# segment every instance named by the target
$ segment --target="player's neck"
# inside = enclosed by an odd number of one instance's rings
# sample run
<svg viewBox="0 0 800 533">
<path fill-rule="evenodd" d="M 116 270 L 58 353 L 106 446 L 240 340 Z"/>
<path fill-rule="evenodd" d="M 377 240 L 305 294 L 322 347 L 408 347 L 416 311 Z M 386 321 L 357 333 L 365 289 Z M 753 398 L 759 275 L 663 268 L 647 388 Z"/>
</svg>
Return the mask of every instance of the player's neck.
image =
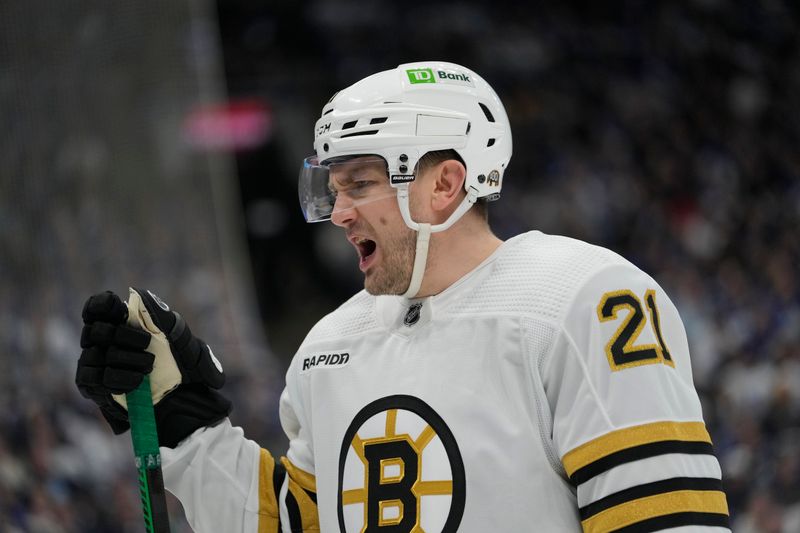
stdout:
<svg viewBox="0 0 800 533">
<path fill-rule="evenodd" d="M 426 297 L 441 293 L 454 283 L 473 270 L 494 252 L 502 243 L 485 224 L 476 225 L 459 223 L 444 232 L 432 234 L 426 269 L 421 287 L 417 297 Z"/>
</svg>

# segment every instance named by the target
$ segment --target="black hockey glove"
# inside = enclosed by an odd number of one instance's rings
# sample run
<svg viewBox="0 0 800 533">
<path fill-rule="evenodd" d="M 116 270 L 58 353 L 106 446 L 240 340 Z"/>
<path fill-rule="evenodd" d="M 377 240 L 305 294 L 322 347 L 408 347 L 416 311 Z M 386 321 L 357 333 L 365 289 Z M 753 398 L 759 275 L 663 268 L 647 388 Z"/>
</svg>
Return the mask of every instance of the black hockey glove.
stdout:
<svg viewBox="0 0 800 533">
<path fill-rule="evenodd" d="M 96 402 L 115 433 L 122 433 L 129 428 L 124 394 L 133 390 L 140 384 L 145 374 L 149 374 L 160 446 L 173 447 L 196 429 L 213 424 L 230 414 L 231 403 L 215 390 L 223 386 L 225 377 L 220 364 L 209 347 L 201 340 L 193 335 L 183 319 L 150 291 L 131 289 L 127 306 L 115 293 L 107 292 L 94 295 L 87 300 L 83 310 L 84 326 L 81 337 L 82 352 L 78 364 L 76 383 L 82 395 Z"/>
</svg>

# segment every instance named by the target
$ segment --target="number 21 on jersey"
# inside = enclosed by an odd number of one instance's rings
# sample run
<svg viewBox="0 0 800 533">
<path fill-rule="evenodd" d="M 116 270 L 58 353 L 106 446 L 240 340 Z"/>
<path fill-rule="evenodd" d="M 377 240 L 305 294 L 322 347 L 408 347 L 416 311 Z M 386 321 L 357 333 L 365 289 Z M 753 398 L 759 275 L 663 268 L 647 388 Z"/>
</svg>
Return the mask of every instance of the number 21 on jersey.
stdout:
<svg viewBox="0 0 800 533">
<path fill-rule="evenodd" d="M 655 298 L 655 291 L 651 289 L 647 290 L 644 296 L 644 301 L 647 312 L 647 317 L 643 310 L 642 302 L 633 291 L 627 289 L 604 293 L 597 307 L 597 314 L 600 322 L 619 321 L 619 325 L 604 348 L 612 370 L 616 371 L 631 367 L 649 364 L 661 363 L 674 367 L 674 362 L 662 336 L 660 321 Z M 638 339 L 644 328 L 647 321 L 658 344 L 637 344 Z M 621 310 L 628 314 L 620 314 Z"/>
</svg>

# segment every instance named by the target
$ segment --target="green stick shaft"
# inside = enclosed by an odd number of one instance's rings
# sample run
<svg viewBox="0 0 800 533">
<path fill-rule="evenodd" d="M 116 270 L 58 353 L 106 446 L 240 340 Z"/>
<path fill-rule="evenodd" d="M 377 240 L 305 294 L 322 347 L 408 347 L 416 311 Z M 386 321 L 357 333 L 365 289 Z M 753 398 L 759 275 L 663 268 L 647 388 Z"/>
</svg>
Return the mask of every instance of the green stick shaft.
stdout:
<svg viewBox="0 0 800 533">
<path fill-rule="evenodd" d="M 145 376 L 143 381 L 138 388 L 126 395 L 133 447 L 139 476 L 139 486 L 146 529 L 147 533 L 170 533 L 169 520 L 162 474 L 157 432 L 151 395 L 149 377 Z"/>
</svg>

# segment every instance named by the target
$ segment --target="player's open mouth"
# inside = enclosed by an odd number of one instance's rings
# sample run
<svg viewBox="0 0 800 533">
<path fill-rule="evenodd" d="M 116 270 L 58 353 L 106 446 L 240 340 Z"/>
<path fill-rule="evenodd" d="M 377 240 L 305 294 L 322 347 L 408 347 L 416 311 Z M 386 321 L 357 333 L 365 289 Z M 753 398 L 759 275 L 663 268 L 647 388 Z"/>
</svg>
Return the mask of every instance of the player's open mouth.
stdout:
<svg viewBox="0 0 800 533">
<path fill-rule="evenodd" d="M 351 240 L 356 247 L 359 257 L 359 267 L 362 271 L 366 270 L 375 258 L 377 247 L 375 241 L 360 237 L 356 237 Z"/>
</svg>

